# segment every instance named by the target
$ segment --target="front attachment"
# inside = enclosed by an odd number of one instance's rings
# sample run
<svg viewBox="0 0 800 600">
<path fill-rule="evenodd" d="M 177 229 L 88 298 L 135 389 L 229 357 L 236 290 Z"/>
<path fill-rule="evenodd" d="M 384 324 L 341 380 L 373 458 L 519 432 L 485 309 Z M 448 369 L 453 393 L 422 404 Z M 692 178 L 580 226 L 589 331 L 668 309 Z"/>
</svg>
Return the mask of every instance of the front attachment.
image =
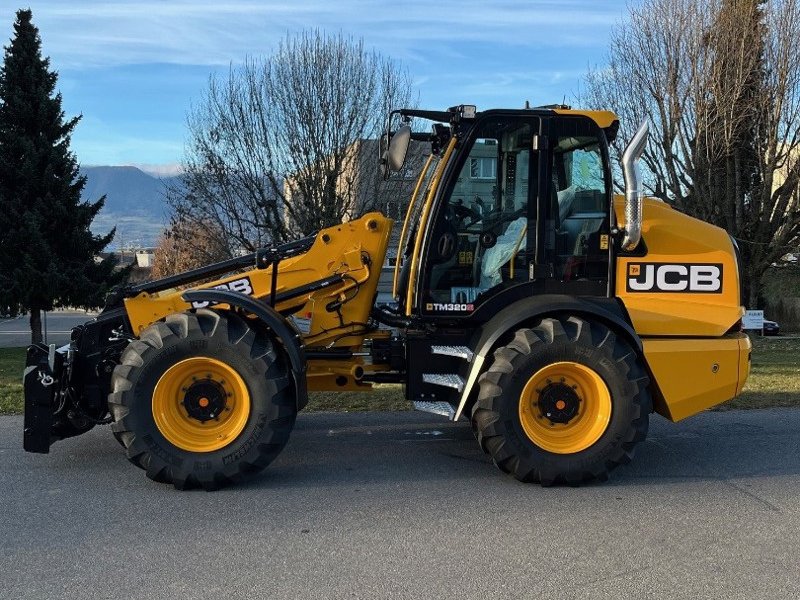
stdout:
<svg viewBox="0 0 800 600">
<path fill-rule="evenodd" d="M 40 343 L 32 345 L 28 348 L 23 380 L 25 405 L 23 443 L 24 449 L 29 452 L 48 453 L 51 442 L 52 417 L 56 395 L 63 371 L 63 354 L 55 350 L 55 345 L 46 346 Z"/>
</svg>

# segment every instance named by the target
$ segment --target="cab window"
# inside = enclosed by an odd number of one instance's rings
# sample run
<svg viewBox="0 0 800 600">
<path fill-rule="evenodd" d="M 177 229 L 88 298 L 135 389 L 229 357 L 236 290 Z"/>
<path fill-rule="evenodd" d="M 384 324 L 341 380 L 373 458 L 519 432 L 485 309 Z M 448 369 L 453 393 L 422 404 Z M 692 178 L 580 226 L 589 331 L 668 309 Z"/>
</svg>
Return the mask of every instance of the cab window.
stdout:
<svg viewBox="0 0 800 600">
<path fill-rule="evenodd" d="M 532 137 L 538 126 L 538 120 L 520 117 L 499 117 L 485 120 L 467 142 L 469 149 L 459 168 L 458 177 L 450 181 L 445 197 L 438 207 L 428 243 L 423 279 L 422 310 L 428 311 L 469 312 L 503 287 L 528 279 L 528 260 L 535 231 L 535 210 L 531 210 L 531 195 L 536 189 L 530 185 L 531 173 L 537 172 L 532 167 Z"/>
<path fill-rule="evenodd" d="M 557 205 L 557 214 L 553 214 L 548 222 L 549 253 L 554 266 L 554 275 L 563 281 L 588 280 L 603 280 L 607 278 L 609 238 L 608 231 L 608 202 L 606 180 L 601 142 L 597 136 L 568 135 L 556 138 L 552 154 L 552 187 L 556 191 Z"/>
</svg>

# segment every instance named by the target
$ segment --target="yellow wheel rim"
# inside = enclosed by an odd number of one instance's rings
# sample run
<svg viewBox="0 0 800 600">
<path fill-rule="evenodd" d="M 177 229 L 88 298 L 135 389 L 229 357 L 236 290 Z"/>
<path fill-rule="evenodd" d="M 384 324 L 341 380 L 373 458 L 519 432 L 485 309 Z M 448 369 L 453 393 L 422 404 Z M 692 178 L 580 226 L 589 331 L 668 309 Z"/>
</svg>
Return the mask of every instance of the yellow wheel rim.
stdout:
<svg viewBox="0 0 800 600">
<path fill-rule="evenodd" d="M 601 377 L 591 368 L 576 362 L 557 362 L 540 369 L 528 381 L 521 394 L 519 404 L 519 417 L 523 430 L 533 443 L 544 450 L 559 454 L 577 453 L 592 446 L 607 429 L 611 415 L 611 397 L 607 386 Z"/>
<path fill-rule="evenodd" d="M 181 449 L 192 452 L 211 452 L 224 448 L 236 439 L 243 430 L 248 420 L 251 408 L 250 394 L 244 381 L 237 371 L 225 363 L 209 357 L 193 357 L 178 362 L 165 371 L 155 386 L 152 403 L 153 416 L 158 429 L 168 442 Z"/>
</svg>

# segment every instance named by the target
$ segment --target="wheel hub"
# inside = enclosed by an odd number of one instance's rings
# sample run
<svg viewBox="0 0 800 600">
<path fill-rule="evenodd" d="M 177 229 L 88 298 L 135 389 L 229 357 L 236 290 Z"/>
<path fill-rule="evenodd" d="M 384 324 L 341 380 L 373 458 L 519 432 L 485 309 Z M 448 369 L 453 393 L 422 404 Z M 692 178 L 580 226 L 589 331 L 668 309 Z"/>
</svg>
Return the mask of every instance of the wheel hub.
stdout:
<svg viewBox="0 0 800 600">
<path fill-rule="evenodd" d="M 542 416 L 548 419 L 553 423 L 565 424 L 572 420 L 578 413 L 581 399 L 572 387 L 562 382 L 550 383 L 539 393 L 538 406 Z"/>
<path fill-rule="evenodd" d="M 182 403 L 190 417 L 204 423 L 213 419 L 217 419 L 226 406 L 227 393 L 221 382 L 217 382 L 210 377 L 193 382 L 185 391 Z"/>
<path fill-rule="evenodd" d="M 175 363 L 165 370 L 153 390 L 152 405 L 153 418 L 160 432 L 169 443 L 187 452 L 214 452 L 227 446 L 241 434 L 248 422 L 251 409 L 250 393 L 241 375 L 231 365 L 212 357 L 194 356 Z"/>
<path fill-rule="evenodd" d="M 610 391 L 601 376 L 590 366 L 573 361 L 561 361 L 546 365 L 531 375 L 520 394 L 519 403 L 519 414 L 520 424 L 527 437 L 540 448 L 546 451 L 559 454 L 570 454 L 580 452 L 592 446 L 605 432 L 610 421 L 612 405 Z"/>
</svg>

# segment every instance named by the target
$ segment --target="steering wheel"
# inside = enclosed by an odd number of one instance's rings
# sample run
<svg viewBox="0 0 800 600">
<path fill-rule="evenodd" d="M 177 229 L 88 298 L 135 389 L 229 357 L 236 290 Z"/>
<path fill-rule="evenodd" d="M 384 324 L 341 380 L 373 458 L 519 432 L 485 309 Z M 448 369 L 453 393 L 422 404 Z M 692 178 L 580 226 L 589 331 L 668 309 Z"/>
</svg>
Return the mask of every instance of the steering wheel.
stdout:
<svg viewBox="0 0 800 600">
<path fill-rule="evenodd" d="M 456 204 L 452 206 L 452 210 L 455 216 L 461 221 L 466 221 L 470 218 L 470 222 L 466 224 L 466 228 L 480 221 L 483 217 L 481 213 L 470 206 L 465 206 L 462 204 Z"/>
</svg>

